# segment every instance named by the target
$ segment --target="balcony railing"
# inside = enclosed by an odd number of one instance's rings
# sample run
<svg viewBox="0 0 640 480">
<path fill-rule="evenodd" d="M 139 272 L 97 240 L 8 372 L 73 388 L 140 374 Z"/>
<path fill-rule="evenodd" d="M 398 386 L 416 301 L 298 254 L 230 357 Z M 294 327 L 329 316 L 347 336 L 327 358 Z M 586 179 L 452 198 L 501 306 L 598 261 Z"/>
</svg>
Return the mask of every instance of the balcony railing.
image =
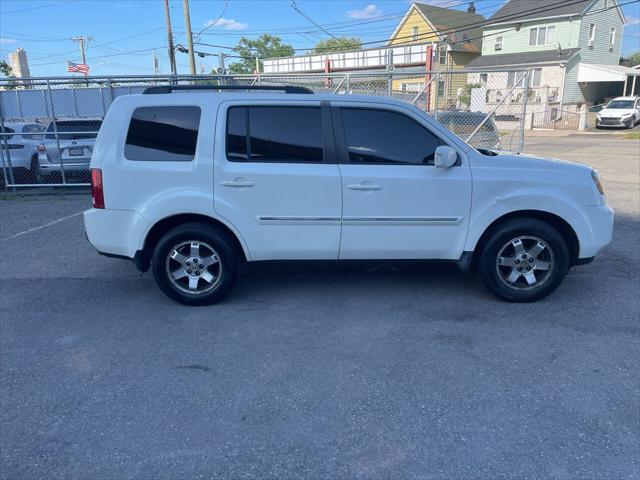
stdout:
<svg viewBox="0 0 640 480">
<path fill-rule="evenodd" d="M 543 86 L 539 86 L 537 87 L 529 87 L 528 99 L 528 103 L 535 104 L 545 104 L 558 103 L 560 99 L 559 92 L 559 87 Z M 512 87 L 506 87 L 502 89 L 497 88 L 491 89 L 487 89 L 487 104 L 496 104 L 501 102 Z M 523 101 L 524 89 L 523 87 L 521 88 L 516 88 L 510 93 L 505 103 L 520 103 Z"/>
</svg>

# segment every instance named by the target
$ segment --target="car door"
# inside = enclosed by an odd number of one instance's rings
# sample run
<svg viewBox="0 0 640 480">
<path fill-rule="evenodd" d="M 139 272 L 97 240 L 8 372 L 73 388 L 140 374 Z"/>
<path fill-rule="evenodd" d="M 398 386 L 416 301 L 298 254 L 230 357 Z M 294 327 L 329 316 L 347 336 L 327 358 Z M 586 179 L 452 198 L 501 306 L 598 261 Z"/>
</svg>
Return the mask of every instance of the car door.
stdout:
<svg viewBox="0 0 640 480">
<path fill-rule="evenodd" d="M 214 207 L 216 212 L 230 222 L 241 234 L 253 260 L 306 259 L 337 259 L 340 239 L 340 219 L 342 203 L 340 177 L 335 158 L 329 106 L 318 101 L 301 101 L 280 103 L 254 101 L 250 102 L 223 103 L 218 112 L 214 169 Z"/>
<path fill-rule="evenodd" d="M 433 125 L 409 108 L 399 106 L 374 104 L 356 104 L 347 101 L 332 108 L 343 193 L 343 209 L 340 259 L 457 259 L 461 256 L 466 236 L 471 203 L 472 182 L 470 169 L 463 149 L 449 138 L 444 128 Z M 451 145 L 458 153 L 458 165 L 448 168 L 435 168 L 434 163 L 435 149 L 441 145 Z"/>
</svg>

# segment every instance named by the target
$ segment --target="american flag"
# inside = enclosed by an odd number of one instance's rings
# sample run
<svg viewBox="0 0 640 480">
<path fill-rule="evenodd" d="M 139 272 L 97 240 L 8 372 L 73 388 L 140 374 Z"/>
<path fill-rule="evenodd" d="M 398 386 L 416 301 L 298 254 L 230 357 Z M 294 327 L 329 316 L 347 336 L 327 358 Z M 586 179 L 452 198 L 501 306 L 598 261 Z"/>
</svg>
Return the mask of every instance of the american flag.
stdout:
<svg viewBox="0 0 640 480">
<path fill-rule="evenodd" d="M 88 75 L 89 71 L 89 66 L 86 64 L 78 64 L 68 61 L 67 72 L 80 73 L 85 74 L 83 75 Z"/>
</svg>

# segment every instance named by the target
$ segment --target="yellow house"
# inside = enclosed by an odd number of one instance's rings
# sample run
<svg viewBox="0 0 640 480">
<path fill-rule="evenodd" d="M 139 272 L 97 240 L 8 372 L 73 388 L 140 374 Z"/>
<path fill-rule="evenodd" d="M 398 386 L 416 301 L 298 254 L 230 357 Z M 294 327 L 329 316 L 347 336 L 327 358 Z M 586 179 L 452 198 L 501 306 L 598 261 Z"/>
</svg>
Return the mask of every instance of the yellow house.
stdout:
<svg viewBox="0 0 640 480">
<path fill-rule="evenodd" d="M 413 2 L 390 38 L 389 46 L 420 44 L 433 42 L 433 57 L 431 63 L 431 71 L 450 71 L 465 68 L 468 62 L 482 53 L 482 25 L 471 28 L 469 27 L 485 21 L 484 17 L 475 13 L 475 7 L 472 1 L 466 11 L 455 10 Z M 438 97 L 440 106 L 446 106 L 458 88 L 464 88 L 467 82 L 467 75 L 443 75 L 438 81 Z M 393 81 L 393 90 L 401 92 L 418 91 L 425 85 L 425 78 L 414 77 Z M 435 95 L 433 95 L 431 108 L 435 107 Z"/>
</svg>

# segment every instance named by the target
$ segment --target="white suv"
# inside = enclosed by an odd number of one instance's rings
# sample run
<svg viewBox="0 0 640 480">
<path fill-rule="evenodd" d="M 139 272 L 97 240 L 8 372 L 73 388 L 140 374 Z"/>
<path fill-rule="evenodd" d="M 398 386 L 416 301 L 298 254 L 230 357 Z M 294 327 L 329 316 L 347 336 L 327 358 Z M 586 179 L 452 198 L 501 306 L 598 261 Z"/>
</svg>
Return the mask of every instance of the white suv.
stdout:
<svg viewBox="0 0 640 480">
<path fill-rule="evenodd" d="M 548 159 L 475 150 L 421 110 L 402 102 L 380 97 L 317 95 L 302 87 L 259 87 L 260 92 L 236 91 L 231 87 L 184 86 L 147 88 L 144 94 L 121 96 L 112 105 L 98 134 L 91 161 L 93 208 L 84 213 L 87 238 L 104 255 L 132 259 L 142 272 L 151 268 L 159 287 L 172 298 L 189 305 L 216 303 L 234 286 L 242 262 L 273 260 L 366 260 L 434 259 L 458 263 L 464 269 L 475 269 L 490 290 L 506 300 L 522 302 L 540 299 L 558 287 L 571 266 L 587 263 L 612 239 L 613 211 L 606 203 L 597 173 L 587 166 Z"/>
</svg>

